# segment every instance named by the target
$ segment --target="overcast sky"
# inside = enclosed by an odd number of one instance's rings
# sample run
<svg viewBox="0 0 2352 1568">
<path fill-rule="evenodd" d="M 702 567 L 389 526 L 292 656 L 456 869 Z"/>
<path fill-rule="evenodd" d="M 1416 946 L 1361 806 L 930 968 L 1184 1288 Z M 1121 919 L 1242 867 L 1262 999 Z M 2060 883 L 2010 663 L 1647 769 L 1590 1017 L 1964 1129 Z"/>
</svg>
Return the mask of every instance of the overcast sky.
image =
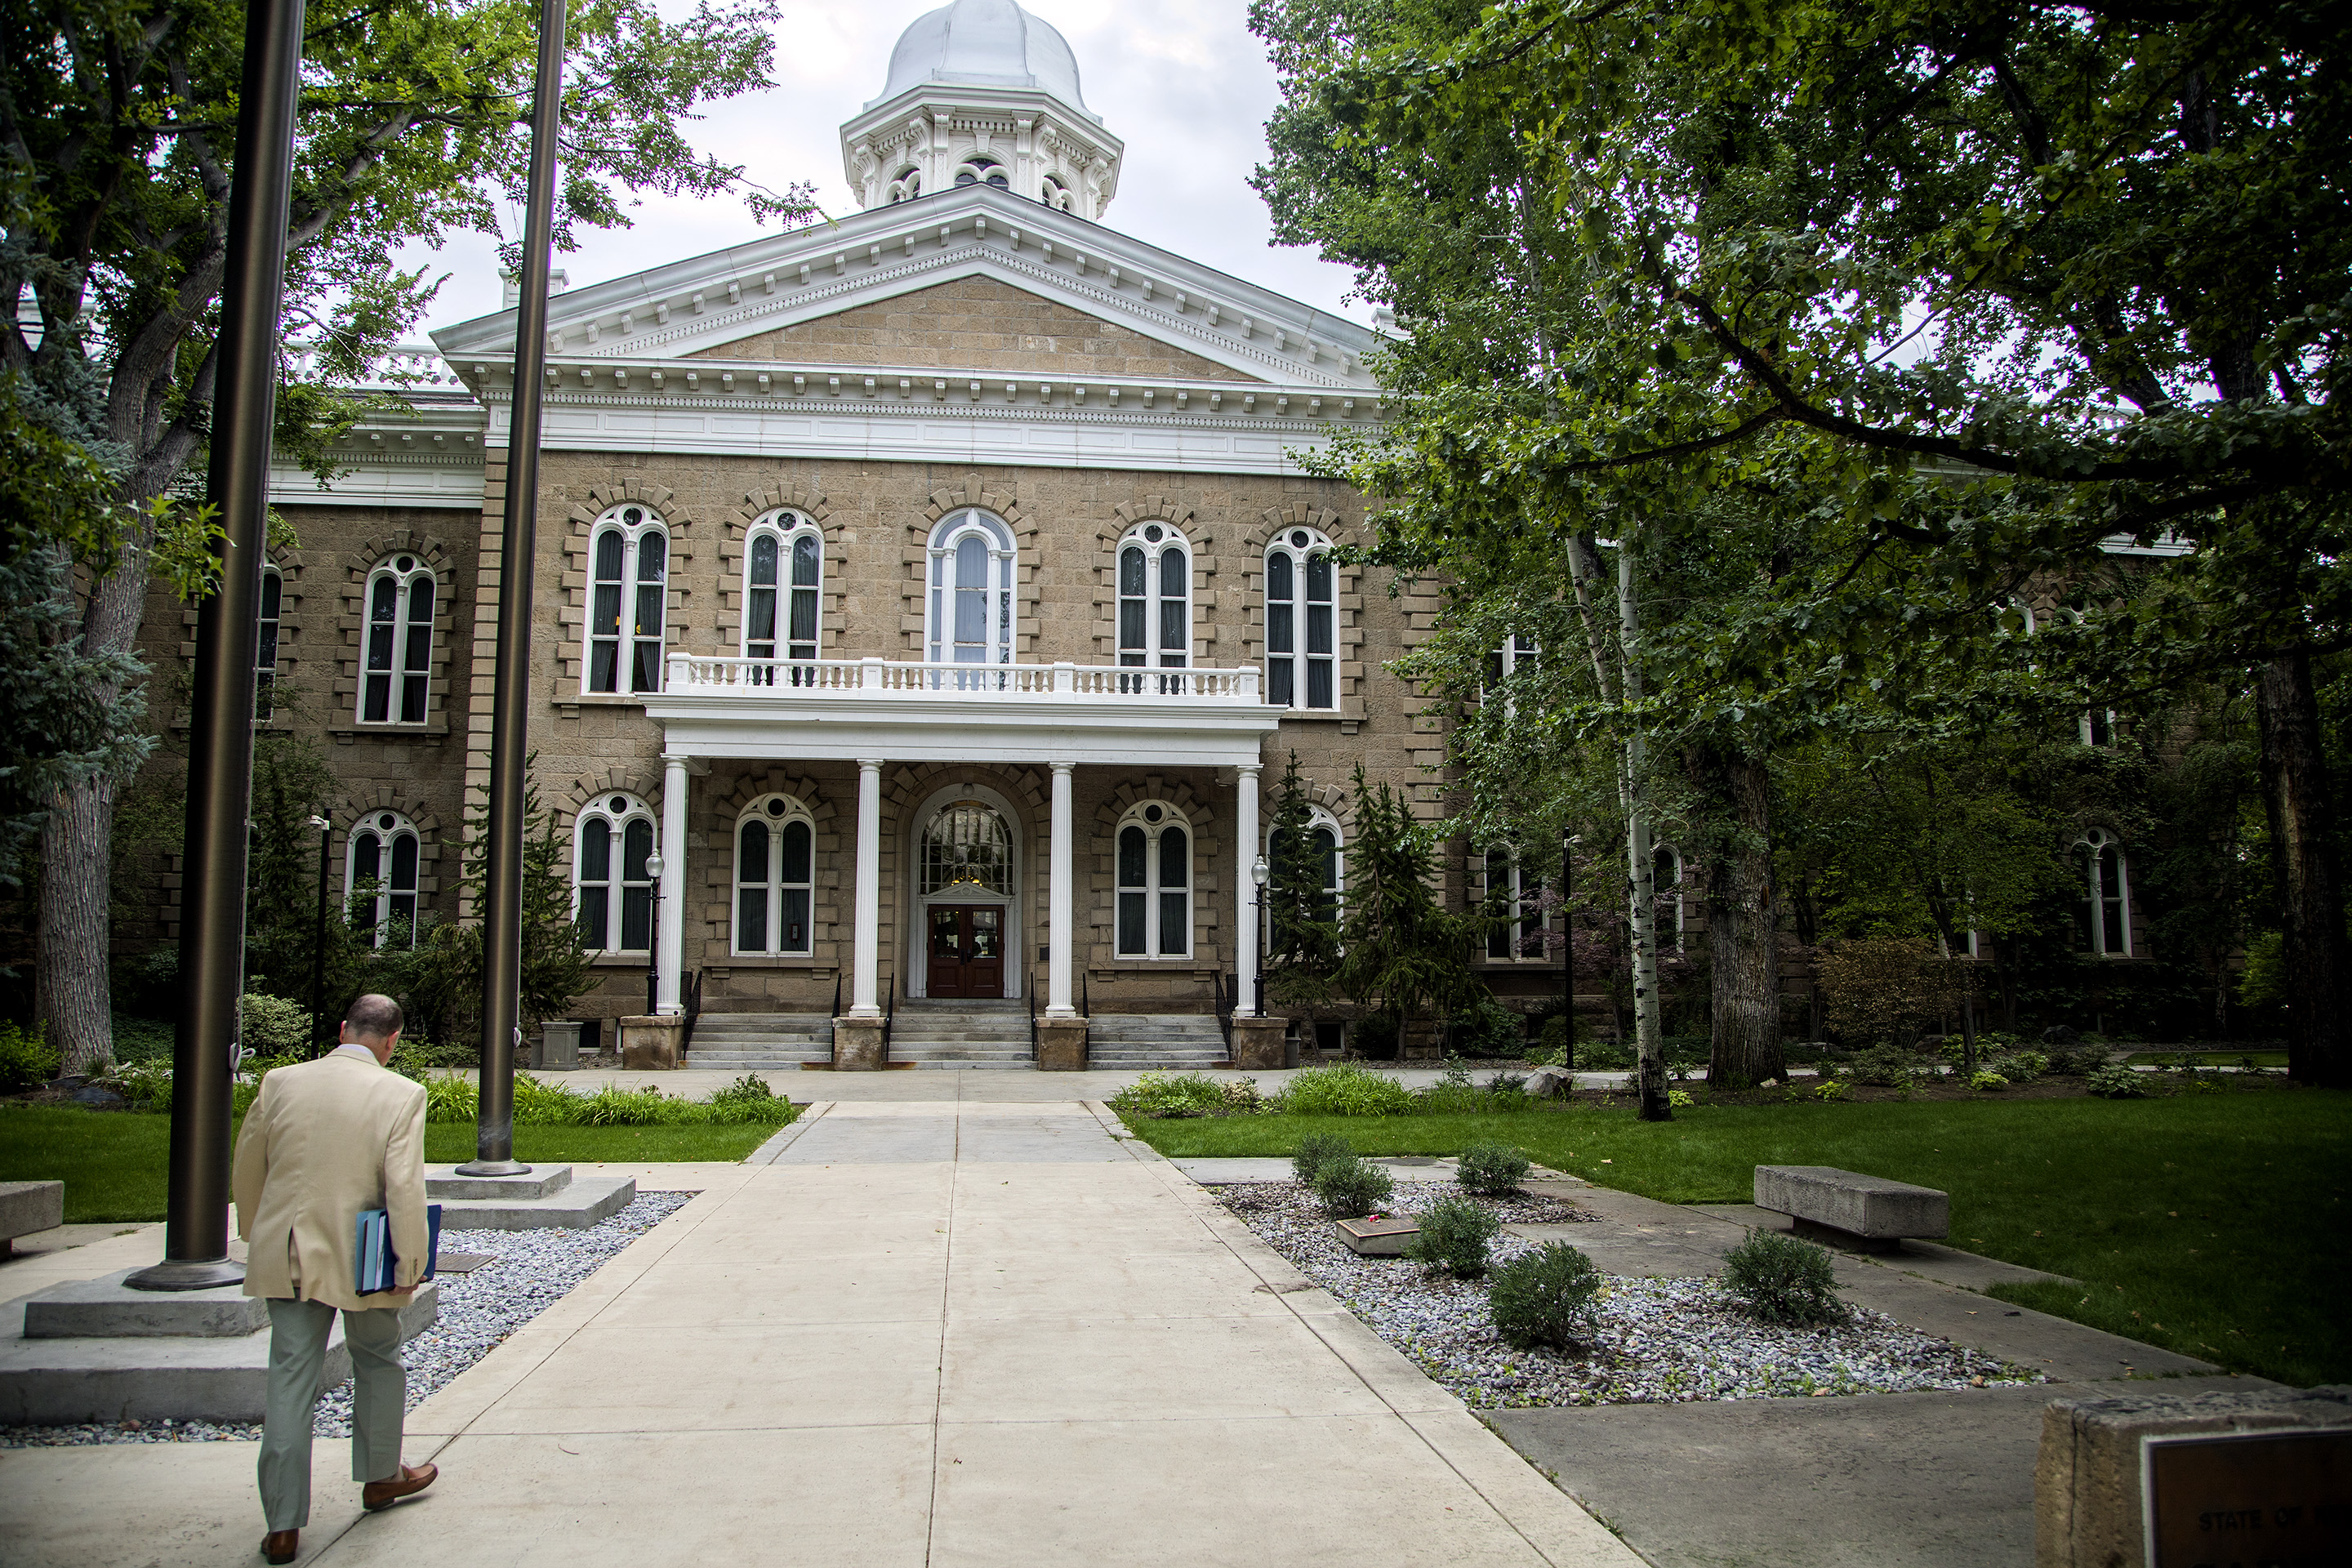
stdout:
<svg viewBox="0 0 2352 1568">
<path fill-rule="evenodd" d="M 1267 213 L 1246 180 L 1265 153 L 1264 124 L 1277 100 L 1273 70 L 1245 23 L 1247 0 L 1024 0 L 1030 11 L 1060 29 L 1077 57 L 1086 102 L 1126 144 L 1118 190 L 1105 216 L 1105 225 L 1326 310 L 1370 322 L 1368 308 L 1341 302 L 1352 275 L 1300 249 L 1270 247 Z M 696 141 L 772 188 L 813 180 L 823 205 L 836 216 L 858 210 L 844 175 L 837 128 L 882 90 L 890 49 L 908 22 L 933 7 L 927 0 L 802 0 L 785 5 L 772 89 L 716 106 L 694 132 Z M 626 231 L 587 231 L 580 250 L 555 258 L 575 288 L 739 243 L 762 233 L 735 198 L 704 201 L 647 198 Z M 452 274 L 418 334 L 500 309 L 501 295 L 490 241 L 466 236 L 436 253 L 415 247 L 407 261 Z"/>
</svg>

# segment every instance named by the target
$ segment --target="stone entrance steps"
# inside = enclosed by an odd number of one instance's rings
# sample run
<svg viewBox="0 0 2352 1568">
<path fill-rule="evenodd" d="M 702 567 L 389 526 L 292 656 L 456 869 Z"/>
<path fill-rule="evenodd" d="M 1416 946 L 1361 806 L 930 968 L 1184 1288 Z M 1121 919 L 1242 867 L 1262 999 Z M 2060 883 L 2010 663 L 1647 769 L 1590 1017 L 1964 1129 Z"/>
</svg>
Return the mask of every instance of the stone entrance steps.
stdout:
<svg viewBox="0 0 2352 1568">
<path fill-rule="evenodd" d="M 1090 1069 L 1191 1071 L 1225 1065 L 1229 1055 L 1217 1017 L 1212 1015 L 1134 1015 L 1097 1013 L 1089 1019 L 1087 1065 Z"/>
<path fill-rule="evenodd" d="M 687 1058 L 688 1068 L 741 1073 L 751 1071 L 796 1068 L 805 1063 L 830 1063 L 832 1057 L 832 1018 L 824 1014 L 704 1013 L 698 1017 Z"/>
<path fill-rule="evenodd" d="M 901 1000 L 897 1006 L 888 1051 L 890 1066 L 923 1068 L 971 1068 L 1026 1069 L 1035 1066 L 1031 1046 L 1028 1003 L 1022 1000 Z"/>
</svg>

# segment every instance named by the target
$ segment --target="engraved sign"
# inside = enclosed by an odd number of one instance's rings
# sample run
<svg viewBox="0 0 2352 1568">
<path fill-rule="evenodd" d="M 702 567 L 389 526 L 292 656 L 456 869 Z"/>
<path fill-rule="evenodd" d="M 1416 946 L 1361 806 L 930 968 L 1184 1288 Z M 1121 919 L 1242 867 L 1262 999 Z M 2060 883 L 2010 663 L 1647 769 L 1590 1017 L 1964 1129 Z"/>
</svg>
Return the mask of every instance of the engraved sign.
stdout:
<svg viewBox="0 0 2352 1568">
<path fill-rule="evenodd" d="M 2200 1434 L 2145 1438 L 2142 1450 L 2147 1568 L 2345 1568 L 2352 1563 L 2352 1431 L 2295 1430 L 2235 1434 Z"/>
</svg>

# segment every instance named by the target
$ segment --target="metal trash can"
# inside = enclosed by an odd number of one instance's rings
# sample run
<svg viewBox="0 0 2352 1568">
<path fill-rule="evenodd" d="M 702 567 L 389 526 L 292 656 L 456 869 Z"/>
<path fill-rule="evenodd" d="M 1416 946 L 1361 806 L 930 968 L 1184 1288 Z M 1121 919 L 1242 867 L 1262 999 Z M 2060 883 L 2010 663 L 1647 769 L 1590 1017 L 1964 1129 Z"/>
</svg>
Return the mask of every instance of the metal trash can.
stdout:
<svg viewBox="0 0 2352 1568">
<path fill-rule="evenodd" d="M 582 1023 L 571 1020 L 552 1020 L 543 1023 L 537 1065 L 542 1071 L 572 1071 L 578 1068 Z"/>
</svg>

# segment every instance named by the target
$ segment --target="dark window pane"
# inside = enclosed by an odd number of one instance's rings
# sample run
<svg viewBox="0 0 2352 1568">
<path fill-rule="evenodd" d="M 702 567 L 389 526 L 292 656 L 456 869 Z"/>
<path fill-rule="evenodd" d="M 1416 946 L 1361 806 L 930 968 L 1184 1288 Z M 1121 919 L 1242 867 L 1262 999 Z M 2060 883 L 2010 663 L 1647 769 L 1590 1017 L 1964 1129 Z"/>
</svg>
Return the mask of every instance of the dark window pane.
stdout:
<svg viewBox="0 0 2352 1568">
<path fill-rule="evenodd" d="M 591 623 L 592 634 L 597 636 L 610 636 L 617 634 L 622 589 L 616 584 L 599 584 L 594 593 Z"/>
<path fill-rule="evenodd" d="M 646 881 L 648 878 L 647 863 L 653 848 L 653 830 L 651 823 L 642 817 L 628 822 L 624 830 L 624 846 L 621 875 L 624 881 Z"/>
<path fill-rule="evenodd" d="M 404 678 L 402 700 L 401 721 L 404 723 L 422 723 L 426 717 L 427 699 L 427 679 L 420 674 Z"/>
<path fill-rule="evenodd" d="M 260 617 L 265 620 L 273 620 L 278 617 L 282 602 L 282 577 L 275 570 L 264 573 L 262 583 Z"/>
<path fill-rule="evenodd" d="M 381 875 L 381 840 L 373 833 L 362 833 L 355 837 L 352 854 L 352 878 L 354 885 L 377 880 Z"/>
<path fill-rule="evenodd" d="M 617 644 L 609 640 L 599 640 L 592 647 L 590 689 L 595 692 L 615 692 L 618 661 Z"/>
<path fill-rule="evenodd" d="M 641 584 L 658 584 L 666 579 L 667 552 L 666 537 L 658 531 L 648 531 L 640 537 L 638 547 L 637 581 Z"/>
<path fill-rule="evenodd" d="M 1162 553 L 1160 563 L 1160 592 L 1163 597 L 1182 598 L 1189 595 L 1189 576 L 1187 557 L 1181 551 L 1171 549 Z"/>
<path fill-rule="evenodd" d="M 1287 601 L 1294 596 L 1295 568 L 1291 558 L 1286 553 L 1277 552 L 1268 556 L 1266 578 L 1266 596 L 1271 601 Z"/>
<path fill-rule="evenodd" d="M 1268 607 L 1268 650 L 1276 655 L 1286 655 L 1295 651 L 1294 624 L 1294 608 L 1287 604 L 1270 604 Z"/>
<path fill-rule="evenodd" d="M 1184 829 L 1172 826 L 1164 829 L 1160 836 L 1160 883 L 1164 889 L 1189 886 L 1188 837 Z"/>
<path fill-rule="evenodd" d="M 396 619 L 397 601 L 397 584 L 393 577 L 386 575 L 376 578 L 373 585 L 370 616 L 372 621 L 389 622 Z"/>
<path fill-rule="evenodd" d="M 1161 955 L 1181 955 L 1189 950 L 1188 898 L 1183 892 L 1163 892 L 1160 897 L 1159 951 Z"/>
<path fill-rule="evenodd" d="M 1333 707 L 1333 673 L 1331 662 L 1327 659 L 1309 659 L 1308 664 L 1308 688 L 1307 706 L 1311 709 L 1329 709 Z"/>
<path fill-rule="evenodd" d="M 414 891 L 417 886 L 419 851 L 417 838 L 412 834 L 401 833 L 391 840 L 391 868 L 389 883 L 393 889 L 400 891 Z"/>
<path fill-rule="evenodd" d="M 1139 596 L 1145 593 L 1146 574 L 1144 553 L 1140 549 L 1129 548 L 1121 552 L 1120 561 L 1118 591 L 1123 595 Z"/>
<path fill-rule="evenodd" d="M 769 836 L 764 823 L 752 822 L 742 825 L 740 836 L 737 879 L 740 883 L 764 885 L 768 879 Z"/>
<path fill-rule="evenodd" d="M 782 837 L 780 881 L 788 884 L 808 883 L 812 879 L 812 833 L 809 826 L 803 822 L 791 822 L 784 826 Z"/>
<path fill-rule="evenodd" d="M 391 682 L 388 674 L 371 674 L 367 679 L 362 719 L 369 722 L 383 722 L 389 718 Z"/>
<path fill-rule="evenodd" d="M 1328 556 L 1318 553 L 1308 557 L 1307 564 L 1307 597 L 1312 603 L 1328 603 L 1333 597 L 1333 575 Z"/>
<path fill-rule="evenodd" d="M 1119 604 L 1119 647 L 1123 649 L 1141 649 L 1145 645 L 1145 603 L 1139 599 L 1124 599 Z"/>
<path fill-rule="evenodd" d="M 580 890 L 578 923 L 584 945 L 599 950 L 605 949 L 610 940 L 608 930 L 609 904 L 608 889 L 603 886 L 583 886 Z"/>
<path fill-rule="evenodd" d="M 607 819 L 598 816 L 590 818 L 582 834 L 578 879 L 583 882 L 602 882 L 609 879 L 611 827 Z"/>
<path fill-rule="evenodd" d="M 596 541 L 594 575 L 598 581 L 617 581 L 622 574 L 625 547 L 623 534 L 618 530 L 609 530 L 599 535 Z"/>
<path fill-rule="evenodd" d="M 762 533 L 753 541 L 751 567 L 751 583 L 754 585 L 774 586 L 778 581 L 778 540 L 774 534 Z"/>
<path fill-rule="evenodd" d="M 1280 658 L 1272 662 L 1269 670 L 1268 701 L 1273 705 L 1288 706 L 1294 702 L 1294 665 L 1289 658 Z"/>
<path fill-rule="evenodd" d="M 659 690 L 662 662 L 661 655 L 662 646 L 658 641 L 641 640 L 635 643 L 631 690 L 638 692 L 654 692 Z"/>
<path fill-rule="evenodd" d="M 647 950 L 651 947 L 652 926 L 652 894 L 649 888 L 632 887 L 625 889 L 623 897 L 621 946 L 625 950 Z"/>
<path fill-rule="evenodd" d="M 1121 892 L 1118 896 L 1118 952 L 1123 955 L 1144 955 L 1147 952 L 1145 927 L 1146 904 L 1144 892 Z"/>
<path fill-rule="evenodd" d="M 436 584 L 432 576 L 421 574 L 412 580 L 410 586 L 411 595 L 408 618 L 412 624 L 429 625 L 433 618 L 435 606 Z"/>
<path fill-rule="evenodd" d="M 391 669 L 395 643 L 395 629 L 388 621 L 372 626 L 369 633 L 367 668 L 373 672 Z"/>
<path fill-rule="evenodd" d="M 783 952 L 804 953 L 811 952 L 810 896 L 809 890 L 787 889 L 780 894 L 781 928 L 778 933 L 777 950 Z"/>
<path fill-rule="evenodd" d="M 764 888 L 746 887 L 739 889 L 736 928 L 736 949 L 744 952 L 763 952 L 769 951 L 766 928 L 767 893 Z"/>
<path fill-rule="evenodd" d="M 792 592 L 789 631 L 792 640 L 798 644 L 814 645 L 817 638 L 818 595 L 813 588 L 799 588 Z M 813 658 L 813 646 L 809 652 Z"/>
<path fill-rule="evenodd" d="M 772 657 L 775 635 L 776 591 L 771 587 L 752 590 L 749 596 L 747 613 L 747 643 L 753 646 L 767 645 L 765 653 L 756 651 L 749 657 Z"/>
<path fill-rule="evenodd" d="M 1334 652 L 1333 638 L 1333 610 L 1327 605 L 1310 604 L 1307 610 L 1307 632 L 1306 651 L 1311 655 L 1328 655 Z"/>
<path fill-rule="evenodd" d="M 1162 600 L 1160 646 L 1163 651 L 1183 652 L 1188 649 L 1189 620 L 1186 603 L 1181 600 Z"/>
<path fill-rule="evenodd" d="M 1119 887 L 1142 887 L 1146 880 L 1146 836 L 1140 827 L 1131 826 L 1120 830 L 1118 848 Z"/>
<path fill-rule="evenodd" d="M 793 582 L 795 586 L 814 587 L 819 584 L 820 562 L 820 549 L 815 536 L 803 533 L 794 540 L 793 549 Z"/>
</svg>

